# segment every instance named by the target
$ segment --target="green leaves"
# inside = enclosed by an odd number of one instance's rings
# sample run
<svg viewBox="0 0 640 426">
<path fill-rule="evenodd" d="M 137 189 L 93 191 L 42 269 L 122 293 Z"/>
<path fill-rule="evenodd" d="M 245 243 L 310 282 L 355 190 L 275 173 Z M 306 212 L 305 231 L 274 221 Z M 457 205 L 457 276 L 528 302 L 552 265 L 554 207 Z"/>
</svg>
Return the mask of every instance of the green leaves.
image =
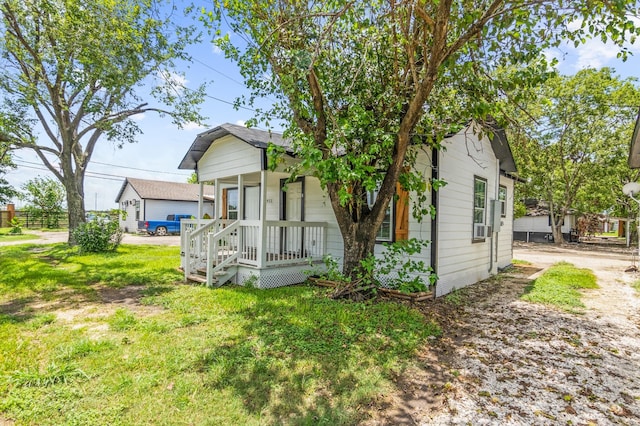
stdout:
<svg viewBox="0 0 640 426">
<path fill-rule="evenodd" d="M 610 68 L 598 70 L 589 69 L 578 72 L 575 76 L 555 76 L 536 92 L 536 99 L 528 103 L 519 117 L 523 127 L 511 139 L 514 152 L 522 177 L 528 180 L 528 184 L 519 186 L 519 191 L 523 197 L 534 197 L 553 203 L 557 213 L 563 216 L 568 209 L 591 213 L 597 213 L 621 206 L 621 186 L 632 179 L 631 173 L 626 164 L 630 134 L 637 109 L 633 106 L 640 97 L 640 91 L 634 80 L 621 80 Z"/>
</svg>

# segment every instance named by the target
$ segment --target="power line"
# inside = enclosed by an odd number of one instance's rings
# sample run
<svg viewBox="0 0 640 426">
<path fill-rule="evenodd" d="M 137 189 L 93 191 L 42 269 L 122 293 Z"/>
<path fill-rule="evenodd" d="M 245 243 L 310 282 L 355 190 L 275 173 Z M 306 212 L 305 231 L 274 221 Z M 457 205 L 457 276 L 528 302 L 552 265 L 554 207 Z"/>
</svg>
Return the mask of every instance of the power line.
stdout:
<svg viewBox="0 0 640 426">
<path fill-rule="evenodd" d="M 164 171 L 160 171 L 147 169 L 137 168 L 128 166 L 124 166 L 94 161 L 90 161 L 89 165 L 90 164 L 96 164 L 108 166 L 113 167 L 123 168 L 125 169 L 141 171 L 157 173 L 165 174 L 169 174 L 181 176 L 189 176 L 189 174 L 173 172 Z"/>
<path fill-rule="evenodd" d="M 216 69 L 210 65 L 198 59 L 199 58 L 192 57 L 192 60 L 200 64 L 214 72 L 222 76 L 235 83 L 244 87 L 244 83 L 241 82 L 235 79 Z"/>
</svg>

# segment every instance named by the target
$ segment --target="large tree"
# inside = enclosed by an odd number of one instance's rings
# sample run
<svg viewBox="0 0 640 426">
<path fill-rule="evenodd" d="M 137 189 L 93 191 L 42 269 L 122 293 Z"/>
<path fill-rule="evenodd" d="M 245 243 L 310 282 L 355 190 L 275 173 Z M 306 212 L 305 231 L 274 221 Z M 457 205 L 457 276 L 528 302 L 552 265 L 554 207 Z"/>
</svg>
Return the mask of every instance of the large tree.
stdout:
<svg viewBox="0 0 640 426">
<path fill-rule="evenodd" d="M 361 260 L 373 252 L 377 232 L 399 181 L 418 198 L 414 215 L 420 217 L 430 210 L 424 204 L 427 185 L 413 165 L 415 151 L 410 148 L 415 143 L 437 144 L 452 127 L 471 118 L 483 121 L 492 113 L 498 113 L 500 102 L 506 96 L 517 101 L 517 87 L 537 84 L 548 70 L 541 51 L 568 38 L 580 43 L 591 36 L 600 36 L 618 43 L 638 32 L 627 15 L 638 14 L 633 1 L 601 2 L 473 0 L 469 1 L 442 0 L 435 2 L 420 0 L 329 1 L 317 2 L 278 0 L 266 2 L 258 0 L 224 0 L 210 14 L 213 22 L 221 13 L 237 37 L 219 36 L 219 45 L 238 62 L 248 85 L 256 96 L 270 96 L 278 100 L 273 109 L 260 115 L 260 120 L 285 119 L 287 124 L 285 135 L 293 141 L 293 148 L 302 158 L 301 168 L 314 173 L 328 192 L 344 241 L 344 273 L 353 276 Z M 378 189 L 374 205 L 368 205 L 366 193 Z M 231 46 L 231 40 L 246 40 L 246 45 Z"/>
<path fill-rule="evenodd" d="M 173 22 L 179 15 L 170 2 L 138 0 L 126 1 L 97 0 L 80 2 L 75 0 L 1 0 L 0 48 L 3 52 L 0 62 L 0 79 L 1 113 L 5 118 L 0 133 L 16 148 L 31 148 L 51 172 L 65 187 L 69 214 L 69 241 L 73 243 L 73 230 L 85 220 L 84 201 L 84 176 L 96 144 L 102 140 L 110 140 L 120 145 L 134 141 L 141 130 L 131 117 L 150 111 L 170 115 L 176 124 L 201 120 L 194 107 L 202 101 L 202 89 L 188 91 L 179 86 L 175 66 L 188 58 L 185 49 L 190 42 L 197 41 L 198 35 L 192 26 L 181 26 Z"/>
<path fill-rule="evenodd" d="M 609 67 L 598 70 L 588 69 L 580 71 L 573 76 L 554 76 L 536 90 L 536 96 L 520 110 L 518 122 L 521 127 L 513 126 L 511 139 L 515 157 L 520 167 L 520 174 L 526 181 L 519 189 L 520 194 L 541 199 L 548 203 L 552 222 L 552 230 L 555 242 L 559 244 L 563 242 L 561 227 L 565 216 L 570 210 L 583 213 L 600 213 L 604 211 L 620 210 L 619 202 L 622 196 L 621 187 L 636 175 L 627 166 L 628 148 L 640 94 L 635 79 L 619 79 Z"/>
<path fill-rule="evenodd" d="M 11 198 L 15 197 L 18 193 L 8 182 L 4 177 L 4 175 L 9 168 L 15 167 L 11 160 L 10 153 L 10 146 L 8 140 L 4 140 L 0 133 L 0 205 L 9 202 Z"/>
</svg>

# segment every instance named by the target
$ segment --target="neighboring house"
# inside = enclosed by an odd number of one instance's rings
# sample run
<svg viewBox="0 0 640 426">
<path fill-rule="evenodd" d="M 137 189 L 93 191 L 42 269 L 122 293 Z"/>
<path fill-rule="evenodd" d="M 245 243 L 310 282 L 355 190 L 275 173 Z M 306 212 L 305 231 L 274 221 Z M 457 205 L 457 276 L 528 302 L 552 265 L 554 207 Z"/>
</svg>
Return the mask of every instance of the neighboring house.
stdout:
<svg viewBox="0 0 640 426">
<path fill-rule="evenodd" d="M 553 242 L 552 227 L 551 217 L 547 203 L 535 201 L 536 202 L 527 202 L 526 207 L 527 211 L 525 216 L 515 219 L 513 226 L 513 239 L 517 241 L 534 242 Z M 561 228 L 565 241 L 569 242 L 576 239 L 577 220 L 573 212 L 565 215 Z"/>
<path fill-rule="evenodd" d="M 215 184 L 217 220 L 207 222 L 183 221 L 182 248 L 185 278 L 220 285 L 226 281 L 266 288 L 303 282 L 312 262 L 317 268 L 325 255 L 330 255 L 340 263 L 343 253 L 343 240 L 327 195 L 316 177 L 302 176 L 294 182 L 285 184 L 289 176 L 283 169 L 272 171 L 267 170 L 267 147 L 269 143 L 287 147 L 287 143 L 279 134 L 228 124 L 224 124 L 198 135 L 180 164 L 179 169 L 197 170 L 200 181 Z M 498 129 L 490 141 L 485 135 L 481 140 L 470 125 L 461 131 L 446 138 L 443 142 L 444 149 L 436 150 L 422 146 L 418 147 L 417 170 L 423 170 L 425 179 L 433 177 L 445 180 L 447 185 L 427 196 L 437 211 L 435 220 L 425 217 L 421 223 L 413 219 L 404 191 L 400 190 L 397 202 L 392 206 L 379 234 L 379 243 L 411 238 L 433 241 L 419 257 L 433 267 L 438 277 L 436 294 L 441 295 L 486 278 L 512 263 L 513 194 L 515 165 L 504 132 Z M 196 270 L 203 267 L 208 268 L 206 279 L 196 277 Z M 296 162 L 295 157 L 288 151 L 285 163 Z M 375 251 L 379 255 L 383 248 L 380 243 Z M 214 253 L 207 263 L 207 253 Z M 207 239 L 207 233 L 212 233 L 213 238 Z"/>
<path fill-rule="evenodd" d="M 126 218 L 120 217 L 120 228 L 126 232 L 136 232 L 138 227 L 138 220 L 163 220 L 170 214 L 188 214 L 198 217 L 200 192 L 200 184 L 195 184 L 149 180 L 127 177 L 124 182 L 115 200 L 121 210 L 126 211 Z M 203 197 L 202 201 L 203 215 L 206 213 L 210 218 L 214 217 L 214 189 L 208 185 L 203 185 Z"/>
</svg>

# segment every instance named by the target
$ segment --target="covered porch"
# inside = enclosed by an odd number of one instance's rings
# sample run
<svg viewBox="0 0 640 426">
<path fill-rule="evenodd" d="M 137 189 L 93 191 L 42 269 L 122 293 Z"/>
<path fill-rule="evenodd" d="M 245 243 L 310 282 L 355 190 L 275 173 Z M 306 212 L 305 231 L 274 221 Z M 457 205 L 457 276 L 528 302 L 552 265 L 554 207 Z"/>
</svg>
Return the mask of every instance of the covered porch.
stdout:
<svg viewBox="0 0 640 426">
<path fill-rule="evenodd" d="M 221 178 L 216 178 L 206 184 L 213 184 L 215 189 L 214 219 L 204 219 L 200 210 L 197 219 L 181 221 L 181 264 L 185 280 L 203 283 L 209 286 L 218 286 L 228 282 L 262 288 L 269 288 L 301 282 L 306 279 L 305 271 L 320 266 L 326 253 L 327 222 L 305 222 L 305 178 L 287 183 L 288 174 L 262 170 Z M 200 182 L 200 205 L 203 204 L 203 186 L 206 182 Z"/>
</svg>

